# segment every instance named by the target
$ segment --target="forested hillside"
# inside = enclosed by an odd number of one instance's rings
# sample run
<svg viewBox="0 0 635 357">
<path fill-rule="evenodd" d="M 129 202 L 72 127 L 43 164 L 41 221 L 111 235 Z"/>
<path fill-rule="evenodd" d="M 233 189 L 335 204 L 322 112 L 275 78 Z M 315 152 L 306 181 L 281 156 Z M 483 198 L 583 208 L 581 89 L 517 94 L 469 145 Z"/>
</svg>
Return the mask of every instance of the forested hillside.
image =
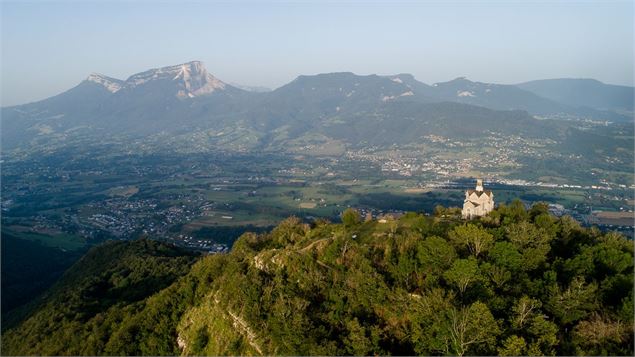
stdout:
<svg viewBox="0 0 635 357">
<path fill-rule="evenodd" d="M 575 355 L 633 355 L 633 244 L 619 235 L 581 228 L 572 218 L 549 216 L 545 205 L 536 205 L 527 212 L 519 201 L 507 206 L 502 206 L 483 219 L 466 223 L 452 215 L 453 210 L 438 209 L 436 218 L 410 213 L 397 220 L 362 222 L 354 210 L 345 211 L 341 225 L 320 221 L 309 225 L 291 217 L 267 234 L 243 234 L 229 254 L 204 256 L 191 266 L 192 256 L 155 242 L 112 243 L 93 250 L 72 268 L 25 321 L 3 334 L 3 354 L 232 355 L 359 355 L 382 354 L 411 355 Z"/>
</svg>

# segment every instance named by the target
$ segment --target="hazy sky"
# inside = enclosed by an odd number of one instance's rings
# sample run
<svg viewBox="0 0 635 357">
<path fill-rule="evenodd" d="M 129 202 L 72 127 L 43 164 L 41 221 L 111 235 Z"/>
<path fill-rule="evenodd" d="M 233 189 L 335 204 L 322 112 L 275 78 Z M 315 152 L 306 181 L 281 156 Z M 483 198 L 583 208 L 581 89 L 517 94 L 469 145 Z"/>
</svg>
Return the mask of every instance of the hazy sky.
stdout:
<svg viewBox="0 0 635 357">
<path fill-rule="evenodd" d="M 360 74 L 390 74 L 407 72 L 426 83 L 446 81 L 462 75 L 481 82 L 514 83 L 535 79 L 563 77 L 595 78 L 608 83 L 633 85 L 633 1 L 511 1 L 328 2 L 152 2 L 143 1 L 77 2 L 10 2 L 1 0 L 1 7 L 1 92 L 3 106 L 38 100 L 61 92 L 77 84 L 93 71 L 123 79 L 142 70 L 196 60 L 204 61 L 209 71 L 225 82 L 278 87 L 299 75 L 348 70 Z"/>
</svg>

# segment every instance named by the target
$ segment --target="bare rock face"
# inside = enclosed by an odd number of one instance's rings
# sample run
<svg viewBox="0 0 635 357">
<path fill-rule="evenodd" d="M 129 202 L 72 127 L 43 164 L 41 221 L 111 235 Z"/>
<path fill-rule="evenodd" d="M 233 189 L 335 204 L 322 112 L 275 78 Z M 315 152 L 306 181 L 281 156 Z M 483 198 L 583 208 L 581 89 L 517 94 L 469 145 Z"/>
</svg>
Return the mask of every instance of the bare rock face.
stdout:
<svg viewBox="0 0 635 357">
<path fill-rule="evenodd" d="M 96 73 L 91 73 L 86 79 L 86 81 L 95 83 L 101 85 L 110 92 L 114 93 L 120 90 L 124 84 L 124 81 Z"/>
<path fill-rule="evenodd" d="M 202 62 L 198 61 L 193 61 L 187 63 L 150 70 L 136 74 L 127 79 L 125 83 L 125 87 L 130 89 L 149 84 L 153 82 L 160 81 L 172 82 L 176 85 L 178 89 L 175 95 L 180 98 L 190 98 L 207 95 L 219 90 L 224 90 L 226 84 L 218 79 L 208 72 Z"/>
<path fill-rule="evenodd" d="M 177 344 L 180 350 L 181 348 L 182 352 L 187 346 L 185 340 L 179 335 L 177 338 Z"/>
</svg>

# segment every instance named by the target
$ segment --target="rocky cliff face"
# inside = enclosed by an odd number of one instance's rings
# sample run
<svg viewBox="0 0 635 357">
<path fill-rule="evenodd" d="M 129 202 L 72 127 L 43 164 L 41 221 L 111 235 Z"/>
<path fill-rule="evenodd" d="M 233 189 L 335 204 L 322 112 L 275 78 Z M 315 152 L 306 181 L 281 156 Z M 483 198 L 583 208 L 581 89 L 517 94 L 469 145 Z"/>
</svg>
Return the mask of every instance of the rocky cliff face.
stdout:
<svg viewBox="0 0 635 357">
<path fill-rule="evenodd" d="M 158 81 L 164 81 L 171 82 L 176 85 L 177 91 L 175 95 L 180 98 L 203 96 L 219 90 L 225 90 L 226 84 L 218 79 L 208 72 L 203 63 L 199 61 L 193 61 L 187 63 L 171 66 L 153 69 L 133 75 L 126 80 L 124 86 L 131 89 L 152 83 Z"/>
</svg>

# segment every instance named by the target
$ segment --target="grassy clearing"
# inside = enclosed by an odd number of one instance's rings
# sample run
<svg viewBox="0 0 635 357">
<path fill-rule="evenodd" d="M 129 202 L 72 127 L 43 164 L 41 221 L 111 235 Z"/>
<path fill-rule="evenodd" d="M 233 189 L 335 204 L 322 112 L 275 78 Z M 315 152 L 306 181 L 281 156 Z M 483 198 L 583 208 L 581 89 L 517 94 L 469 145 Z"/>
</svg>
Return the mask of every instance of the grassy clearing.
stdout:
<svg viewBox="0 0 635 357">
<path fill-rule="evenodd" d="M 404 188 L 404 193 L 411 194 L 417 194 L 430 192 L 433 190 L 429 188 L 406 188 L 405 190 Z"/>
<path fill-rule="evenodd" d="M 285 218 L 266 214 L 252 213 L 245 211 L 214 211 L 212 216 L 204 216 L 196 219 L 190 222 L 183 227 L 183 230 L 189 232 L 197 230 L 204 227 L 215 226 L 234 226 L 251 225 L 261 227 L 275 225 Z"/>
</svg>

